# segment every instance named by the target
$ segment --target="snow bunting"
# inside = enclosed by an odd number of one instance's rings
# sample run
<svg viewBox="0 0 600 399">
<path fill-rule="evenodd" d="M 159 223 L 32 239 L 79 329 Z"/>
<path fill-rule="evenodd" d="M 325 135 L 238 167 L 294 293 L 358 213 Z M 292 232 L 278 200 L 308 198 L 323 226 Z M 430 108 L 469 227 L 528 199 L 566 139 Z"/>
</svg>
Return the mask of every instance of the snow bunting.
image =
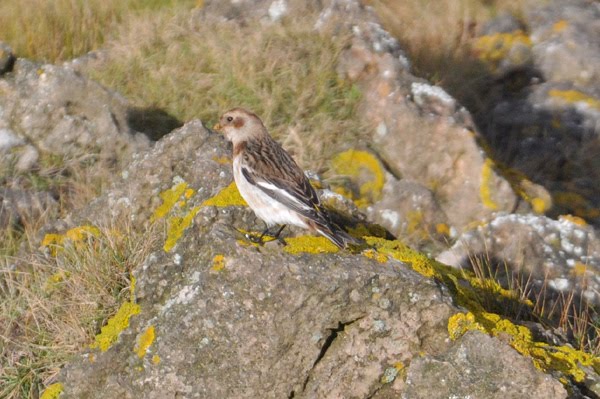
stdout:
<svg viewBox="0 0 600 399">
<path fill-rule="evenodd" d="M 303 172 L 290 155 L 275 141 L 271 137 L 259 117 L 253 113 L 241 108 L 235 108 L 223 114 L 214 129 L 221 132 L 233 145 L 233 173 L 238 190 L 255 214 L 267 224 L 267 228 L 277 225 L 294 225 L 317 232 L 326 237 L 339 247 L 344 248 L 350 243 L 355 245 L 359 242 L 333 223 L 321 205 L 318 195 Z"/>
</svg>

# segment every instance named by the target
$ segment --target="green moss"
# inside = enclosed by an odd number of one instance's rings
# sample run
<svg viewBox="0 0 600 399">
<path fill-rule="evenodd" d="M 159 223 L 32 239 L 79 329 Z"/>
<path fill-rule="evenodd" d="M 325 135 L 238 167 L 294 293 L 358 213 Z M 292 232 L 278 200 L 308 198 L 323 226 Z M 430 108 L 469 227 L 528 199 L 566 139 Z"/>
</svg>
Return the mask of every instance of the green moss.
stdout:
<svg viewBox="0 0 600 399">
<path fill-rule="evenodd" d="M 360 207 L 374 203 L 380 199 L 385 181 L 385 177 L 384 170 L 379 160 L 372 154 L 366 151 L 355 150 L 351 149 L 335 156 L 331 162 L 331 172 L 336 175 L 349 177 L 352 182 L 358 185 L 358 192 L 342 187 L 338 187 L 335 191 L 353 200 Z"/>
<path fill-rule="evenodd" d="M 155 339 L 155 327 L 151 325 L 141 334 L 139 338 L 136 346 L 134 350 L 137 354 L 139 358 L 143 358 L 145 355 L 149 347 L 151 346 Z"/>
<path fill-rule="evenodd" d="M 112 344 L 116 342 L 121 332 L 128 328 L 129 324 L 129 319 L 140 312 L 140 306 L 132 302 L 125 302 L 113 317 L 109 319 L 106 325 L 101 328 L 101 333 L 95 336 L 95 340 L 90 346 L 90 348 L 95 349 L 97 348 L 104 352 L 109 349 Z"/>
<path fill-rule="evenodd" d="M 54 383 L 46 388 L 40 397 L 40 399 L 57 399 L 64 389 L 64 387 L 62 383 Z"/>
<path fill-rule="evenodd" d="M 214 206 L 218 207 L 237 206 L 249 206 L 240 194 L 234 181 L 231 184 L 222 190 L 214 196 L 204 201 L 200 206 Z"/>
<path fill-rule="evenodd" d="M 301 236 L 299 237 L 290 237 L 285 239 L 287 245 L 283 248 L 285 252 L 292 254 L 309 253 L 313 254 L 326 253 L 334 253 L 339 251 L 339 248 L 326 238 L 319 236 Z"/>
</svg>

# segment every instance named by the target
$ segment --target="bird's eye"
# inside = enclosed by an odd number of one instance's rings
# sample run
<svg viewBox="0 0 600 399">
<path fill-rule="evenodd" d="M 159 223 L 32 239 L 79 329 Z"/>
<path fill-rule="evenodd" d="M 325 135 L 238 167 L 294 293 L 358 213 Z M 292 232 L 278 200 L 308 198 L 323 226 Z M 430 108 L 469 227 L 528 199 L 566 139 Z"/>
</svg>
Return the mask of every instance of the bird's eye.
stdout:
<svg viewBox="0 0 600 399">
<path fill-rule="evenodd" d="M 229 116 L 225 119 L 229 122 L 232 122 L 233 121 L 233 117 L 231 116 Z"/>
</svg>

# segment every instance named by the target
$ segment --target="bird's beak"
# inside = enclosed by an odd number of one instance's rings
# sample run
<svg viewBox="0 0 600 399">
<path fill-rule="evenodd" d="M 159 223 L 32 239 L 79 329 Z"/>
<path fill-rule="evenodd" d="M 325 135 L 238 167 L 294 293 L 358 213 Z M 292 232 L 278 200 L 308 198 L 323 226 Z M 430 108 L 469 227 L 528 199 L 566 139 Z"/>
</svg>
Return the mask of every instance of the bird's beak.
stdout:
<svg viewBox="0 0 600 399">
<path fill-rule="evenodd" d="M 218 123 L 213 126 L 213 130 L 218 131 L 216 132 L 221 132 L 222 128 L 222 126 Z"/>
</svg>

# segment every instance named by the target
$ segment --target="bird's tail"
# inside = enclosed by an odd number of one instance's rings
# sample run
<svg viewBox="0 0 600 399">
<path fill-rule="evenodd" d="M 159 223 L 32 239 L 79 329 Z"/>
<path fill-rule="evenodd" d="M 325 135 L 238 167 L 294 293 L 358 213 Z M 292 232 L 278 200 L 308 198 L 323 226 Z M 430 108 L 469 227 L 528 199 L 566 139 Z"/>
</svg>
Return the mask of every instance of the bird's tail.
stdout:
<svg viewBox="0 0 600 399">
<path fill-rule="evenodd" d="M 350 245 L 358 246 L 364 243 L 352 236 L 332 222 L 315 222 L 313 228 L 320 234 L 326 237 L 341 249 L 346 248 Z"/>
</svg>

